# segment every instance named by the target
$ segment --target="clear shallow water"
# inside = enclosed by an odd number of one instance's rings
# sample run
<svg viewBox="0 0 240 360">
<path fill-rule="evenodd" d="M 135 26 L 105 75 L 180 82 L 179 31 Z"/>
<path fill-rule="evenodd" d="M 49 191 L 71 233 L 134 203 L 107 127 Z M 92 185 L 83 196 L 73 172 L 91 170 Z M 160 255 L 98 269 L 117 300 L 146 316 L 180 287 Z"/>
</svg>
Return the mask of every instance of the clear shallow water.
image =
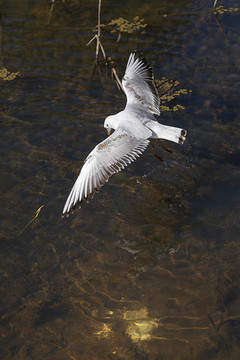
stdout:
<svg viewBox="0 0 240 360">
<path fill-rule="evenodd" d="M 9 82 L 2 82 L 0 97 L 1 139 L 0 215 L 1 219 L 1 311 L 2 326 L 1 359 L 239 359 L 240 316 L 239 291 L 239 183 L 240 177 L 239 120 L 239 19 L 240 13 L 219 15 L 220 26 L 212 15 L 209 2 L 178 1 L 173 4 L 166 2 L 104 2 L 102 10 L 102 23 L 121 16 L 130 19 L 139 14 L 148 25 L 145 34 L 122 35 L 120 42 L 115 42 L 117 35 L 104 34 L 103 43 L 108 55 L 112 57 L 119 74 L 123 74 L 129 53 L 137 48 L 143 51 L 153 68 L 157 80 L 164 76 L 181 82 L 181 87 L 192 90 L 191 94 L 173 101 L 171 105 L 179 103 L 185 107 L 184 112 L 162 112 L 162 122 L 188 129 L 188 137 L 185 146 L 166 144 L 173 152 L 165 152 L 156 144 L 158 152 L 164 158 L 164 162 L 157 161 L 150 147 L 136 163 L 112 178 L 95 198 L 69 219 L 61 219 L 62 208 L 84 159 L 95 145 L 107 136 L 102 126 L 105 117 L 120 110 L 126 102 L 112 81 L 109 70 L 103 66 L 94 72 L 94 44 L 86 47 L 96 23 L 96 2 L 57 2 L 49 20 L 50 3 L 37 1 L 6 1 L 2 3 L 3 65 L 11 72 L 20 71 L 20 76 Z M 37 209 L 44 206 L 36 219 L 29 224 Z M 237 0 L 227 6 L 237 7 Z"/>
</svg>

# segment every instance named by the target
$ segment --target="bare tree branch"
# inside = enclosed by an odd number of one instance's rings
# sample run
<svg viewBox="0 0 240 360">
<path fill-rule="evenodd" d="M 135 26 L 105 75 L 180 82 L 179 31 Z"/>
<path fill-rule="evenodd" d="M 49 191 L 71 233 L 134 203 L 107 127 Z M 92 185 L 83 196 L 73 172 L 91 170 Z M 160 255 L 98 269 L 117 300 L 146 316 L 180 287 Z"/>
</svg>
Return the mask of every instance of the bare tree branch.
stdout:
<svg viewBox="0 0 240 360">
<path fill-rule="evenodd" d="M 104 59 L 106 62 L 107 56 L 106 58 L 106 53 L 104 49 L 100 39 L 101 35 L 101 0 L 99 0 L 98 5 L 98 19 L 97 30 L 97 34 L 85 45 L 87 46 L 91 44 L 94 39 L 96 39 L 96 62 L 98 62 L 99 54 L 99 47 L 101 51 Z"/>
</svg>

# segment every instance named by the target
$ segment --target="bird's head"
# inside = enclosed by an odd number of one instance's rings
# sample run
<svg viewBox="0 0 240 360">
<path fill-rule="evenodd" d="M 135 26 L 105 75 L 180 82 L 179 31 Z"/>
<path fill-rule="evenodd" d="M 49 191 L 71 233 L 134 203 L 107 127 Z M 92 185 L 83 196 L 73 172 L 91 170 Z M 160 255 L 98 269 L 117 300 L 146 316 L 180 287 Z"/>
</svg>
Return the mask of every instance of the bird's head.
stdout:
<svg viewBox="0 0 240 360">
<path fill-rule="evenodd" d="M 116 128 L 116 120 L 115 116 L 110 115 L 110 116 L 107 117 L 104 122 L 104 128 L 106 128 L 109 136 L 111 134 L 111 130 L 112 130 Z"/>
</svg>

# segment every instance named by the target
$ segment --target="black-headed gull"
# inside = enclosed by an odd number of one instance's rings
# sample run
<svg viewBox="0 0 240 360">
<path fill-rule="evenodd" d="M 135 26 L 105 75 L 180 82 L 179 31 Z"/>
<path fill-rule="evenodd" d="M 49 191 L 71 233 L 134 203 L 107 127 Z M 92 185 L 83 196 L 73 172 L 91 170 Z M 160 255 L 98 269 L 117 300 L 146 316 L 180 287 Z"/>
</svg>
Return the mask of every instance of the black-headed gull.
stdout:
<svg viewBox="0 0 240 360">
<path fill-rule="evenodd" d="M 153 114 L 160 115 L 160 98 L 154 83 L 153 71 L 145 59 L 135 53 L 131 53 L 129 58 L 124 76 L 122 80 L 122 84 L 127 98 L 127 103 L 124 110 L 114 115 L 109 116 L 105 119 L 104 126 L 108 131 L 115 130 L 110 136 L 96 146 L 88 156 L 72 189 L 68 197 L 63 210 L 63 214 L 69 214 L 69 212 L 77 207 L 81 207 L 82 202 L 87 200 L 93 196 L 108 180 L 111 175 L 120 171 L 126 166 L 138 158 L 149 144 L 149 139 L 164 139 L 183 144 L 187 134 L 186 130 L 179 128 L 159 124 Z"/>
</svg>

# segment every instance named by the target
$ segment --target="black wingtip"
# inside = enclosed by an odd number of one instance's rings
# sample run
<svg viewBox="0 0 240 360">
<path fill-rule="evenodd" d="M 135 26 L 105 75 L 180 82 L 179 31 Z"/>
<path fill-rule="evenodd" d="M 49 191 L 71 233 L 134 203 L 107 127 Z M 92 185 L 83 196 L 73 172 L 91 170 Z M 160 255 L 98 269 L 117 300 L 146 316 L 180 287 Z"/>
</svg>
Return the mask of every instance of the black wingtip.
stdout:
<svg viewBox="0 0 240 360">
<path fill-rule="evenodd" d="M 63 212 L 61 217 L 63 218 L 67 217 L 68 218 L 70 213 L 69 212 L 65 212 L 64 214 Z"/>
<path fill-rule="evenodd" d="M 133 54 L 134 54 L 134 61 L 138 59 L 142 62 L 144 66 L 147 70 L 148 71 L 149 79 L 152 81 L 154 81 L 154 76 L 152 67 L 150 66 L 146 58 L 143 54 L 143 52 L 138 52 L 140 51 L 135 50 Z"/>
<path fill-rule="evenodd" d="M 145 66 L 150 67 L 146 58 L 143 54 L 143 52 L 137 52 L 135 49 L 134 56 L 135 60 L 138 59 L 143 62 Z"/>
<path fill-rule="evenodd" d="M 182 145 L 186 139 L 187 131 L 184 129 L 182 129 L 181 132 L 181 134 L 179 138 L 179 142 L 178 143 Z"/>
</svg>

